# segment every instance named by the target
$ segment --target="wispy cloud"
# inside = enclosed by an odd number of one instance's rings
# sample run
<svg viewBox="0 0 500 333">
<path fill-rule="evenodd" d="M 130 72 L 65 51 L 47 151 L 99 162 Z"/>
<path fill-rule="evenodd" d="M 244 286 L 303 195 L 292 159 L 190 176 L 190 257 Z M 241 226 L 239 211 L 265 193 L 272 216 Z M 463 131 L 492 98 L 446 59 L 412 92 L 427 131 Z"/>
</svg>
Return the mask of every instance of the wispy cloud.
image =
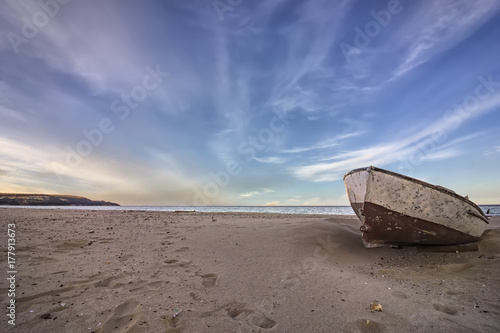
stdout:
<svg viewBox="0 0 500 333">
<path fill-rule="evenodd" d="M 251 192 L 243 193 L 239 194 L 240 199 L 241 198 L 245 198 L 252 197 L 258 195 L 259 195 L 262 193 L 258 191 L 253 191 Z"/>
<path fill-rule="evenodd" d="M 66 162 L 67 152 L 57 147 L 24 143 L 0 136 L 0 155 L 2 175 L 0 175 L 1 190 L 9 192 L 26 192 L 76 194 L 81 195 L 94 196 L 97 190 L 106 199 L 120 200 L 122 204 L 140 203 L 165 204 L 163 196 L 177 198 L 177 204 L 188 204 L 192 202 L 194 180 L 190 177 L 184 177 L 182 172 L 178 171 L 178 164 L 171 156 L 157 152 L 147 160 L 138 160 L 133 163 L 115 158 L 111 159 L 107 156 L 102 157 L 98 154 L 86 157 L 78 166 L 68 167 Z"/>
<path fill-rule="evenodd" d="M 445 0 L 430 3 L 411 1 L 401 3 L 403 10 L 397 17 L 393 16 L 389 25 L 383 29 L 384 37 L 380 34 L 371 39 L 369 45 L 361 50 L 357 49 L 351 54 L 350 63 L 345 65 L 347 72 L 341 71 L 333 81 L 333 90 L 348 92 L 336 98 L 343 98 L 352 102 L 359 98 L 365 98 L 372 95 L 376 95 L 391 83 L 411 73 L 416 69 L 450 50 L 469 37 L 500 11 L 500 3 L 494 0 L 488 0 L 478 3 L 465 1 Z M 391 57 L 391 61 L 380 61 L 387 58 Z M 367 22 L 374 17 L 367 16 Z M 371 10 L 366 9 L 366 15 Z M 378 7 L 372 10 L 379 11 Z"/>
<path fill-rule="evenodd" d="M 493 113 L 481 124 L 471 121 L 500 106 L 499 95 L 480 101 L 476 108 L 460 107 L 445 112 L 443 108 L 460 101 L 470 82 L 481 75 L 491 83 L 480 89 L 482 96 L 498 87 L 498 44 L 495 34 L 500 3 L 490 0 L 475 2 L 443 0 L 431 2 L 403 1 L 404 8 L 365 48 L 350 55 L 353 61 L 346 62 L 339 48 L 340 42 L 353 40 L 355 25 L 361 28 L 374 19 L 370 12 L 384 9 L 388 4 L 375 1 L 370 6 L 354 1 L 245 1 L 221 22 L 210 1 L 177 1 L 123 2 L 115 0 L 94 4 L 84 1 L 70 1 L 26 43 L 21 44 L 15 56 L 6 34 L 10 32 L 22 33 L 23 17 L 30 19 L 48 2 L 8 0 L 0 12 L 0 106 L 0 187 L 13 190 L 85 193 L 95 191 L 124 202 L 159 204 L 163 202 L 191 204 L 195 191 L 204 195 L 205 185 L 214 181 L 210 175 L 223 175 L 236 163 L 241 171 L 207 201 L 211 204 L 261 203 L 279 200 L 284 204 L 321 202 L 327 187 L 314 182 L 340 179 L 345 171 L 361 165 L 386 165 L 419 154 L 420 162 L 462 160 L 471 152 L 472 144 L 493 136 L 499 113 Z M 170 76 L 136 108 L 129 106 L 131 115 L 124 120 L 110 106 L 114 100 L 130 97 L 135 86 L 140 85 L 145 75 L 145 67 L 157 65 Z M 101 119 L 110 119 L 115 127 L 77 167 L 71 168 L 65 162 L 68 148 L 90 139 L 83 134 L 98 129 Z M 496 162 L 498 141 L 491 141 L 482 148 L 490 161 Z M 435 132 L 444 133 L 444 140 L 431 144 Z M 482 52 L 472 52 L 470 45 L 480 45 Z"/>
<path fill-rule="evenodd" d="M 254 157 L 254 161 L 255 160 L 261 163 L 270 164 L 281 164 L 286 162 L 287 160 L 286 158 L 274 156 L 270 156 L 272 157 L 261 157 L 263 158 Z"/>
<path fill-rule="evenodd" d="M 268 188 L 262 188 L 262 190 L 260 191 L 253 191 L 239 194 L 238 197 L 241 198 L 248 198 L 262 195 L 266 193 L 271 193 L 276 192 L 272 189 Z"/>
<path fill-rule="evenodd" d="M 117 39 L 113 37 L 128 29 L 129 24 L 122 15 L 109 15 L 118 9 L 110 3 L 100 3 L 96 6 L 86 6 L 77 2 L 73 2 L 61 6 L 57 14 L 44 26 L 38 29 L 36 35 L 26 43 L 19 46 L 20 52 L 24 55 L 29 54 L 43 61 L 54 70 L 77 76 L 84 80 L 97 92 L 112 90 L 116 93 L 120 93 L 141 78 L 143 69 L 148 64 L 144 62 L 139 49 L 125 38 Z M 21 5 L 10 2 L 11 9 L 10 17 L 17 18 L 25 17 L 30 19 L 35 13 L 44 12 L 38 1 L 27 0 Z M 24 23 L 17 20 L 11 20 L 11 31 L 21 34 L 21 29 Z M 94 24 L 88 26 L 84 29 L 80 26 L 81 21 L 91 17 Z M 119 11 L 125 12 L 123 7 Z M 109 43 L 110 39 L 113 39 L 113 43 Z"/>
<path fill-rule="evenodd" d="M 290 168 L 291 172 L 296 178 L 318 182 L 327 181 L 334 181 L 342 178 L 343 174 L 351 169 L 371 165 L 383 166 L 398 161 L 403 161 L 412 156 L 418 156 L 420 161 L 452 158 L 458 156 L 460 152 L 455 146 L 480 136 L 482 132 L 468 135 L 444 142 L 434 139 L 435 134 L 439 133 L 444 136 L 448 136 L 457 129 L 459 124 L 444 118 L 425 127 L 416 133 L 409 137 L 396 138 L 392 141 L 335 155 L 329 158 L 335 162 L 325 163 L 318 163 Z M 457 114 L 461 112 L 465 115 L 462 121 L 466 121 L 484 113 L 500 107 L 500 93 L 482 102 L 474 110 L 456 110 Z"/>
<path fill-rule="evenodd" d="M 89 190 L 90 183 L 98 183 L 102 186 L 110 186 L 118 180 L 110 174 L 104 174 L 96 171 L 96 165 L 88 164 L 77 171 L 67 167 L 64 162 L 65 152 L 53 147 L 30 145 L 11 139 L 0 137 L 0 158 L 2 161 L 2 169 L 6 175 L 2 182 L 4 190 L 10 189 L 13 191 L 31 192 L 35 190 L 42 192 L 52 192 L 56 190 L 65 192 L 74 185 L 78 186 L 84 191 Z M 53 190 L 48 189 L 48 183 L 50 183 Z M 64 176 L 66 181 L 61 181 Z"/>
<path fill-rule="evenodd" d="M 421 158 L 422 161 L 436 161 L 443 160 L 451 158 L 458 156 L 462 153 L 459 149 L 454 148 L 450 148 L 448 149 L 441 149 L 437 151 L 428 153 Z"/>
<path fill-rule="evenodd" d="M 27 118 L 21 113 L 17 111 L 11 110 L 7 108 L 0 105 L 0 119 L 5 120 L 3 121 L 9 120 L 13 120 L 17 121 L 26 122 Z"/>
<path fill-rule="evenodd" d="M 342 21 L 342 17 L 351 5 L 347 2 L 331 3 L 324 3 L 330 7 L 327 15 L 317 3 L 303 2 L 294 10 L 300 14 L 300 19 L 292 25 L 281 27 L 279 38 L 288 38 L 287 42 L 289 46 L 288 51 L 276 74 L 276 81 L 268 104 L 286 112 L 297 110 L 308 113 L 325 112 L 325 104 L 321 102 L 327 95 L 320 95 L 320 92 L 329 90 L 331 85 L 330 80 L 335 71 L 325 66 L 325 62 L 328 58 L 332 48 L 338 41 L 338 36 L 335 32 Z"/>
<path fill-rule="evenodd" d="M 334 181 L 342 178 L 343 174 L 347 171 L 354 168 L 367 165 L 384 165 L 395 160 L 400 153 L 397 149 L 401 149 L 397 144 L 386 144 L 385 145 L 373 146 L 368 148 L 355 150 L 350 152 L 336 155 L 330 159 L 338 160 L 339 161 L 328 163 L 317 163 L 304 166 L 294 167 L 290 168 L 292 175 L 299 179 L 318 182 L 327 181 Z"/>
<path fill-rule="evenodd" d="M 485 150 L 483 153 L 484 156 L 489 156 L 495 154 L 500 153 L 500 146 L 495 146 L 497 147 L 494 147 L 490 149 Z"/>
<path fill-rule="evenodd" d="M 322 198 L 318 197 L 315 197 L 310 199 L 302 202 L 302 205 L 307 206 L 324 206 L 339 205 L 339 200 L 329 198 L 327 199 Z M 343 201 L 341 204 L 345 204 Z"/>
<path fill-rule="evenodd" d="M 323 140 L 308 147 L 293 147 L 295 148 L 281 150 L 282 153 L 299 153 L 308 151 L 313 150 L 317 150 L 329 148 L 337 146 L 344 140 L 349 138 L 356 137 L 362 135 L 365 131 L 359 131 L 355 132 L 349 133 L 339 135 Z"/>
<path fill-rule="evenodd" d="M 270 201 L 272 202 L 267 202 L 263 205 L 266 206 L 278 206 L 282 205 L 280 201 Z"/>
<path fill-rule="evenodd" d="M 401 43 L 396 48 L 402 47 L 404 45 L 410 43 L 406 48 L 405 56 L 398 67 L 394 71 L 389 81 L 393 80 L 403 75 L 429 60 L 438 53 L 450 48 L 454 45 L 468 37 L 476 29 L 489 17 L 499 10 L 499 3 L 493 0 L 477 2 L 445 0 L 429 3 L 414 4 L 417 8 L 414 9 L 416 13 L 400 30 L 398 43 Z"/>
</svg>

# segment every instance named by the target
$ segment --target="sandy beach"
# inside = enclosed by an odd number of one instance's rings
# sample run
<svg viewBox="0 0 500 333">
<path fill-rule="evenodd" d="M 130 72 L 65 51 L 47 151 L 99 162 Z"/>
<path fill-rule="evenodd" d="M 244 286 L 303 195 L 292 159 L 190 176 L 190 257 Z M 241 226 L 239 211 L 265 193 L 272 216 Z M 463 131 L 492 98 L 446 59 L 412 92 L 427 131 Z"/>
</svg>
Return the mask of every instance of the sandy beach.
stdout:
<svg viewBox="0 0 500 333">
<path fill-rule="evenodd" d="M 493 217 L 484 236 L 478 243 L 479 251 L 458 253 L 420 252 L 414 247 L 368 249 L 363 246 L 359 229 L 360 223 L 355 216 L 295 215 L 280 214 L 116 211 L 0 208 L 0 242 L 2 246 L 1 266 L 4 270 L 0 293 L 4 311 L 0 325 L 2 332 L 319 332 L 497 332 L 500 325 L 500 217 Z M 16 288 L 15 326 L 9 324 L 5 308 L 10 300 L 7 270 L 7 224 L 15 224 Z M 371 302 L 382 305 L 383 311 L 371 311 Z"/>
</svg>

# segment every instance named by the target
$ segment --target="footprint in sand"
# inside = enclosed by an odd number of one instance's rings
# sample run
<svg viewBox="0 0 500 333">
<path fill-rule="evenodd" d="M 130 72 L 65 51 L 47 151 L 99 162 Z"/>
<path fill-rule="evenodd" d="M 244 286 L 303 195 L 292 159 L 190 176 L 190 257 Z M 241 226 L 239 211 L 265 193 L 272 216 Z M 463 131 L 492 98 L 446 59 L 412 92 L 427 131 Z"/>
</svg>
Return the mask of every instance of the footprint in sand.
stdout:
<svg viewBox="0 0 500 333">
<path fill-rule="evenodd" d="M 170 259 L 168 259 L 163 262 L 167 264 L 167 267 L 176 267 L 174 266 L 184 267 L 188 266 L 192 264 L 192 261 L 186 260 Z"/>
<path fill-rule="evenodd" d="M 97 287 L 110 287 L 112 281 L 118 278 L 119 277 L 113 276 L 109 277 L 108 277 L 98 282 L 94 283 L 94 286 Z"/>
<path fill-rule="evenodd" d="M 171 265 L 175 264 L 179 262 L 179 260 L 175 259 L 168 259 L 164 261 L 166 263 L 170 265 Z"/>
<path fill-rule="evenodd" d="M 183 252 L 188 250 L 190 248 L 188 247 L 183 247 L 179 249 L 174 252 Z"/>
<path fill-rule="evenodd" d="M 56 245 L 56 249 L 55 252 L 66 252 L 74 249 L 81 248 L 87 245 L 88 245 L 88 240 L 84 239 L 76 239 L 72 241 L 74 242 L 66 242 L 59 244 Z"/>
<path fill-rule="evenodd" d="M 241 320 L 246 322 L 252 326 L 264 329 L 271 329 L 276 325 L 276 321 L 266 316 L 260 312 L 247 308 L 244 303 L 230 303 L 225 309 L 229 317 L 234 320 Z"/>
<path fill-rule="evenodd" d="M 209 273 L 201 276 L 203 280 L 201 284 L 205 287 L 213 287 L 217 285 L 218 283 L 218 275 L 213 273 Z"/>
<path fill-rule="evenodd" d="M 169 333 L 177 333 L 181 332 L 182 327 L 181 326 L 181 319 L 178 317 L 176 317 L 170 316 L 166 318 L 166 327 L 167 325 L 166 332 Z"/>
<path fill-rule="evenodd" d="M 132 288 L 128 290 L 132 293 L 135 292 L 140 292 L 144 291 L 145 288 L 147 283 L 144 281 L 140 281 L 136 282 L 130 283 L 128 285 Z"/>
<path fill-rule="evenodd" d="M 67 292 L 72 291 L 76 288 L 73 286 L 69 286 L 71 287 L 66 287 L 37 294 L 34 295 L 21 297 L 16 300 L 16 304 L 18 301 L 19 303 L 29 301 L 46 296 L 51 295 L 59 295 Z"/>
<path fill-rule="evenodd" d="M 365 319 L 360 319 L 346 325 L 343 329 L 343 331 L 348 332 L 371 333 L 376 333 L 385 332 L 387 331 L 383 325 L 373 320 Z"/>
<path fill-rule="evenodd" d="M 395 291 L 391 294 L 395 297 L 402 299 L 408 299 L 409 297 L 408 295 L 402 292 L 396 291 Z"/>
<path fill-rule="evenodd" d="M 191 293 L 190 291 L 189 296 L 191 296 L 193 299 L 198 301 L 202 299 L 202 298 L 199 294 L 192 292 Z"/>
<path fill-rule="evenodd" d="M 151 289 L 158 289 L 162 287 L 164 283 L 163 281 L 156 281 L 148 283 L 148 287 Z"/>
<path fill-rule="evenodd" d="M 265 329 L 270 329 L 275 326 L 276 322 L 275 321 L 260 313 L 255 312 L 251 314 L 251 317 L 249 321 L 252 325 Z"/>
<path fill-rule="evenodd" d="M 209 316 L 214 313 L 220 311 L 225 311 L 226 315 L 233 320 L 241 321 L 247 324 L 252 328 L 252 332 L 255 331 L 255 328 L 266 329 L 271 329 L 276 325 L 276 321 L 268 317 L 260 312 L 247 307 L 245 303 L 237 302 L 231 302 L 216 309 L 216 310 L 204 313 L 200 316 Z M 240 327 L 238 332 L 245 332 L 245 327 Z"/>
<path fill-rule="evenodd" d="M 118 256 L 119 261 L 123 263 L 124 262 L 133 257 L 133 255 L 131 254 L 126 254 Z"/>
<path fill-rule="evenodd" d="M 120 332 L 133 332 L 138 331 L 136 324 L 138 323 L 140 315 L 140 311 L 139 302 L 133 299 L 130 299 L 125 302 L 119 305 L 115 308 L 111 317 L 103 324 L 101 332 L 103 333 Z"/>
<path fill-rule="evenodd" d="M 446 293 L 450 295 L 463 295 L 464 293 L 463 291 L 451 290 L 447 290 Z"/>
<path fill-rule="evenodd" d="M 445 313 L 449 315 L 457 315 L 458 311 L 458 310 L 450 306 L 439 304 L 433 304 L 434 309 L 441 312 Z"/>
<path fill-rule="evenodd" d="M 231 319 L 236 320 L 241 319 L 247 316 L 252 312 L 250 309 L 246 309 L 244 303 L 231 303 L 227 305 L 225 309 L 227 314 Z"/>
</svg>

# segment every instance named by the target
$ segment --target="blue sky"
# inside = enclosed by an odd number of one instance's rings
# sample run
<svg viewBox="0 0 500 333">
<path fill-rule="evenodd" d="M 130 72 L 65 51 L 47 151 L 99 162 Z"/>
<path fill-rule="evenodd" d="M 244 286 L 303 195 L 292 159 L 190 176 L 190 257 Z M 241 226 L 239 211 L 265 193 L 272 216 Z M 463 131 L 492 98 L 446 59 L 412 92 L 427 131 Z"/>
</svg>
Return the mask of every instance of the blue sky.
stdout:
<svg viewBox="0 0 500 333">
<path fill-rule="evenodd" d="M 480 204 L 500 204 L 500 2 L 496 1 L 255 1 L 243 0 L 97 1 L 65 0 L 23 1 L 5 0 L 0 3 L 0 192 L 73 194 L 114 201 L 124 205 L 348 205 L 341 176 L 353 168 L 374 165 L 448 187 Z"/>
</svg>

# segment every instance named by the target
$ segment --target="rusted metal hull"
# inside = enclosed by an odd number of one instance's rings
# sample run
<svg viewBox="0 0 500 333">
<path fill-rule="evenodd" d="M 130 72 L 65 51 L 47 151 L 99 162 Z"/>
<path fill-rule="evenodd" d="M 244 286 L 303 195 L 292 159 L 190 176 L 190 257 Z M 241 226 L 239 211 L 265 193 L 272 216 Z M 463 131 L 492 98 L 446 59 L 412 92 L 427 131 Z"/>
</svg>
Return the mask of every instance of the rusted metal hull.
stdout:
<svg viewBox="0 0 500 333">
<path fill-rule="evenodd" d="M 414 244 L 437 245 L 447 245 L 468 243 L 478 240 L 484 232 L 488 220 L 480 208 L 469 200 L 448 189 L 375 167 L 369 167 L 350 171 L 344 176 L 344 180 L 348 196 L 353 209 L 362 223 L 361 229 L 363 241 L 366 247 L 375 247 L 387 245 L 409 245 Z"/>
</svg>

